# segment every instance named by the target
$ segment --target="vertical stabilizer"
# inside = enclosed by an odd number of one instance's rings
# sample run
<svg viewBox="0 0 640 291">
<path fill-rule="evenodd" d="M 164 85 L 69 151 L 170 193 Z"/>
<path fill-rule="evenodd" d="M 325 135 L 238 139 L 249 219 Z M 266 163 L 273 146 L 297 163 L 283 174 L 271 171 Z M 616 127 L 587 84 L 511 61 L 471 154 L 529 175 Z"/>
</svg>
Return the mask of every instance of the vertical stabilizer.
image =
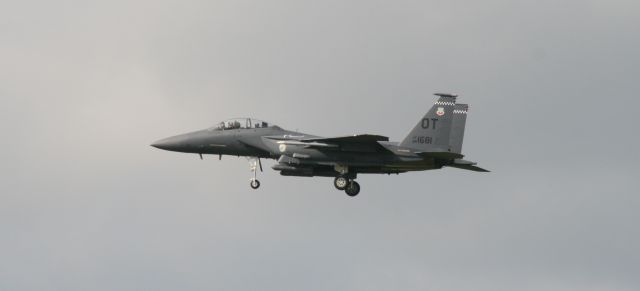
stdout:
<svg viewBox="0 0 640 291">
<path fill-rule="evenodd" d="M 400 144 L 400 146 L 414 149 L 423 152 L 450 152 L 450 136 L 453 117 L 453 112 L 455 108 L 455 102 L 457 95 L 438 93 L 435 95 L 440 97 L 423 118 L 418 121 L 417 125 L 413 128 L 409 134 Z"/>
<path fill-rule="evenodd" d="M 451 152 L 458 153 L 460 154 L 462 151 L 462 147 L 464 136 L 466 122 L 468 109 L 469 108 L 468 104 L 456 104 L 453 112 L 453 116 L 451 133 L 450 138 Z"/>
</svg>

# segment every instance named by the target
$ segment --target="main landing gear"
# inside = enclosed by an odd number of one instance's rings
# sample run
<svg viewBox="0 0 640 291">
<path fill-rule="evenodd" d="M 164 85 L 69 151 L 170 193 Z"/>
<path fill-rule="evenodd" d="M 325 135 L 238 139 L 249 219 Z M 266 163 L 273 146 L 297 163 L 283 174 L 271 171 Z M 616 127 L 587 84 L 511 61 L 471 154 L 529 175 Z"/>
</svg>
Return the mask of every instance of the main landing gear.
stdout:
<svg viewBox="0 0 640 291">
<path fill-rule="evenodd" d="M 360 185 L 352 179 L 350 179 L 344 176 L 339 176 L 334 179 L 334 185 L 336 189 L 340 190 L 344 190 L 347 195 L 352 197 L 358 195 L 360 191 Z"/>
<path fill-rule="evenodd" d="M 360 185 L 356 182 L 352 180 L 351 180 L 347 186 L 344 190 L 347 195 L 351 197 L 353 197 L 359 194 L 360 190 Z"/>
<path fill-rule="evenodd" d="M 353 180 L 356 178 L 356 173 L 349 174 L 349 167 L 345 165 L 335 165 L 334 168 L 335 171 L 338 172 L 338 176 L 334 180 L 334 185 L 336 189 L 340 190 L 344 190 L 348 196 L 353 197 L 359 194 L 360 190 L 360 185 Z"/>
<path fill-rule="evenodd" d="M 250 180 L 250 187 L 253 189 L 257 189 L 260 187 L 260 183 L 257 179 L 257 170 L 259 166 L 261 173 L 262 171 L 262 167 L 261 162 L 259 158 L 255 158 L 251 157 L 253 158 L 249 158 L 249 167 L 253 174 L 253 176 Z"/>
</svg>

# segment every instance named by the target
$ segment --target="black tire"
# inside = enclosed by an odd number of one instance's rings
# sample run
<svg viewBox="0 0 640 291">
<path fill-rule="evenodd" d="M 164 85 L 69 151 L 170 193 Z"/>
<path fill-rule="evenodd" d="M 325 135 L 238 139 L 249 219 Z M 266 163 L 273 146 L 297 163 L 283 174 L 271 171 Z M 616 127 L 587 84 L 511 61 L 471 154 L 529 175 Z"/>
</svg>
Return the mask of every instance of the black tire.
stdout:
<svg viewBox="0 0 640 291">
<path fill-rule="evenodd" d="M 334 187 L 339 190 L 345 190 L 349 183 L 349 181 L 346 177 L 342 176 L 339 176 L 334 179 Z"/>
<path fill-rule="evenodd" d="M 254 189 L 258 189 L 260 186 L 260 182 L 257 180 L 251 180 L 250 185 L 251 188 Z"/>
<path fill-rule="evenodd" d="M 358 195 L 360 191 L 360 186 L 357 182 L 353 181 L 351 181 L 344 191 L 348 196 L 353 197 Z"/>
</svg>

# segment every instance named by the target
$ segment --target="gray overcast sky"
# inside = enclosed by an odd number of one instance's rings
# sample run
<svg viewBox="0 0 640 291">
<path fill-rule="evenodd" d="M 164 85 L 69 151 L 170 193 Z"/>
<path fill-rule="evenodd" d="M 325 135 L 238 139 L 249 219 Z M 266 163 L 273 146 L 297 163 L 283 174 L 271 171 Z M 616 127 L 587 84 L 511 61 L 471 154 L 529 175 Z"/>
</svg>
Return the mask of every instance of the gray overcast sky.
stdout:
<svg viewBox="0 0 640 291">
<path fill-rule="evenodd" d="M 0 128 L 2 135 L 0 174 L 0 290 L 582 290 L 640 290 L 640 249 L 638 117 L 640 82 L 640 2 L 634 0 L 342 1 L 18 1 L 0 0 Z M 208 126 L 228 117 L 247 116 L 268 120 L 283 127 L 321 135 L 375 133 L 401 140 L 431 105 L 436 91 L 456 92 L 471 106 L 464 149 L 466 156 L 494 172 L 486 174 L 449 169 L 392 176 L 359 176 L 363 191 L 355 200 L 334 189 L 329 178 L 282 178 L 266 163 L 259 192 L 248 188 L 248 163 L 243 158 L 206 158 L 157 150 L 148 145 L 159 138 Z"/>
</svg>

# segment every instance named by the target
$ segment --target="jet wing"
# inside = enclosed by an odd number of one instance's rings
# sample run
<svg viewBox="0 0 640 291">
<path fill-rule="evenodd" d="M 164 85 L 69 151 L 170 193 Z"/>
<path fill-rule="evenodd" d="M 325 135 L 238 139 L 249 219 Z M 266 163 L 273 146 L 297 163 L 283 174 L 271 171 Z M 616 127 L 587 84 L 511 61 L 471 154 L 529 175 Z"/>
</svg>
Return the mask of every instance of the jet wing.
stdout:
<svg viewBox="0 0 640 291">
<path fill-rule="evenodd" d="M 388 151 L 387 149 L 378 143 L 378 141 L 389 141 L 388 137 L 377 135 L 361 134 L 359 135 L 344 136 L 325 138 L 311 138 L 295 140 L 283 140 L 277 141 L 277 143 L 286 144 L 297 145 L 312 148 L 316 148 L 320 150 L 334 150 L 356 152 L 375 152 Z"/>
<path fill-rule="evenodd" d="M 334 143 L 338 144 L 343 143 L 362 143 L 382 141 L 389 141 L 389 138 L 384 136 L 379 135 L 363 134 L 355 135 L 337 137 L 325 138 L 318 138 L 302 139 L 299 141 L 306 142 Z"/>
</svg>

